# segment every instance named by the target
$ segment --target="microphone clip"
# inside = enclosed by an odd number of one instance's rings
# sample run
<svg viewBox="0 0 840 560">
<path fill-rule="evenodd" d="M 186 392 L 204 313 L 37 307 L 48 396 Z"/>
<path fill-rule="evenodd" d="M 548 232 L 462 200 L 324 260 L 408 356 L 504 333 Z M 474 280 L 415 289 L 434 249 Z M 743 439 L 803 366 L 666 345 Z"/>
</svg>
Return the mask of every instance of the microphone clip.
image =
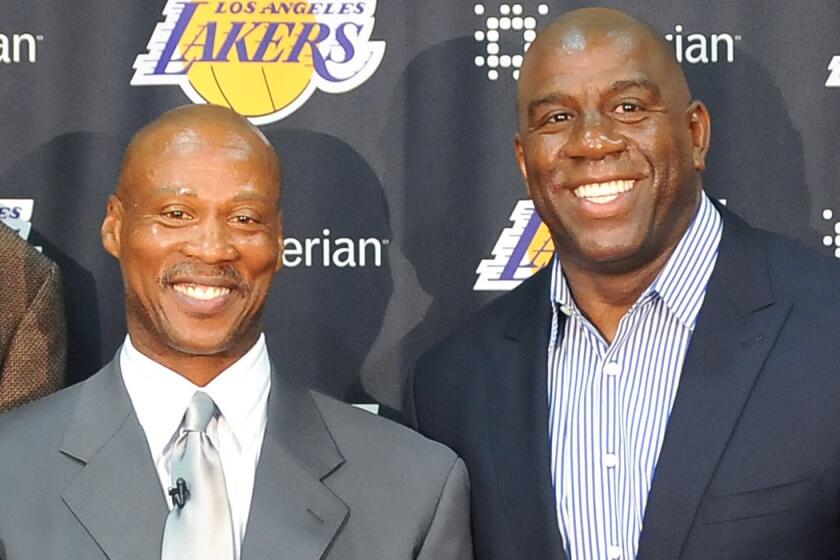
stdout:
<svg viewBox="0 0 840 560">
<path fill-rule="evenodd" d="M 189 491 L 185 480 L 181 476 L 176 480 L 175 487 L 169 487 L 168 493 L 171 498 L 173 505 L 179 509 L 183 508 L 189 496 Z"/>
</svg>

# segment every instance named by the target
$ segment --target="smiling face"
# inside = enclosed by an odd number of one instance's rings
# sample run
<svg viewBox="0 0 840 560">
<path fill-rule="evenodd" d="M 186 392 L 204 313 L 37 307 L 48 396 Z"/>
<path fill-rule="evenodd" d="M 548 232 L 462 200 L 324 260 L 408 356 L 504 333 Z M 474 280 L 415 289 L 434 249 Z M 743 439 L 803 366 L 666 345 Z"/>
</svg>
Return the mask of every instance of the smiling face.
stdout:
<svg viewBox="0 0 840 560">
<path fill-rule="evenodd" d="M 109 252 L 119 259 L 125 286 L 128 329 L 135 347 L 166 365 L 172 355 L 222 356 L 230 361 L 244 354 L 256 341 L 260 332 L 260 315 L 274 275 L 281 265 L 282 232 L 278 203 L 280 184 L 279 164 L 272 149 L 246 125 L 229 118 L 216 119 L 211 111 L 211 118 L 174 120 L 141 133 L 129 149 L 116 196 L 111 198 L 102 231 L 104 245 Z"/>
<path fill-rule="evenodd" d="M 692 102 L 681 70 L 665 47 L 647 28 L 625 15 L 603 10 L 589 10 L 558 21 L 544 31 L 528 52 L 520 75 L 518 97 L 519 131 L 516 140 L 517 159 L 538 213 L 550 230 L 563 264 L 606 273 L 632 271 L 668 256 L 690 223 L 698 204 L 701 187 L 699 172 L 703 168 L 709 135 L 708 113 L 702 103 Z"/>
</svg>

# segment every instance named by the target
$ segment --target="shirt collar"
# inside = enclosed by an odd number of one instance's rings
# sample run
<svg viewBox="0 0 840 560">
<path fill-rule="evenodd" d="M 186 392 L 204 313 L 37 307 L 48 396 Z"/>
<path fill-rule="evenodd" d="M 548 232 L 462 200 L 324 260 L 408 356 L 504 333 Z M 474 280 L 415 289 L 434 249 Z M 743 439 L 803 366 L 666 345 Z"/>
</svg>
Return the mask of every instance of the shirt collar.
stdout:
<svg viewBox="0 0 840 560">
<path fill-rule="evenodd" d="M 706 286 L 715 264 L 723 227 L 720 214 L 708 197 L 705 192 L 701 192 L 701 199 L 699 207 L 687 230 L 678 243 L 665 265 L 651 285 L 644 291 L 631 309 L 636 307 L 640 302 L 655 296 L 660 297 L 668 308 L 686 328 L 693 330 L 695 322 L 704 298 Z M 567 315 L 579 313 L 564 275 L 559 258 L 555 255 L 553 266 L 551 284 L 551 293 L 552 301 L 559 305 L 561 311 Z"/>
<path fill-rule="evenodd" d="M 162 455 L 180 425 L 187 407 L 195 392 L 200 390 L 205 392 L 212 398 L 239 443 L 247 441 L 247 427 L 254 424 L 253 419 L 261 413 L 260 402 L 266 402 L 270 384 L 270 366 L 264 338 L 262 334 L 254 346 L 238 360 L 222 372 L 205 387 L 199 387 L 177 373 L 147 357 L 134 347 L 128 335 L 120 352 L 120 366 L 124 382 L 139 422 L 143 428 L 155 461 Z"/>
</svg>

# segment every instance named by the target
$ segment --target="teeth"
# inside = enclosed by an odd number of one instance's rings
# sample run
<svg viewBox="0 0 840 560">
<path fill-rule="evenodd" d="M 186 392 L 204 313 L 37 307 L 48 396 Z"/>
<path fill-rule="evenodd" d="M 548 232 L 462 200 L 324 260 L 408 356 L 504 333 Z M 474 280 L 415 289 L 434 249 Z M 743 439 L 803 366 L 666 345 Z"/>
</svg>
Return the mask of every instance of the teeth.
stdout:
<svg viewBox="0 0 840 560">
<path fill-rule="evenodd" d="M 222 297 L 230 293 L 231 289 L 223 287 L 215 287 L 191 285 L 180 284 L 176 284 L 172 287 L 178 292 L 184 294 L 192 298 L 202 300 L 211 300 Z"/>
<path fill-rule="evenodd" d="M 632 189 L 634 185 L 634 180 L 616 180 L 599 183 L 592 183 L 583 185 L 573 190 L 576 197 L 581 198 L 585 198 L 589 201 L 598 204 L 605 204 L 615 199 L 620 194 L 628 191 Z"/>
</svg>

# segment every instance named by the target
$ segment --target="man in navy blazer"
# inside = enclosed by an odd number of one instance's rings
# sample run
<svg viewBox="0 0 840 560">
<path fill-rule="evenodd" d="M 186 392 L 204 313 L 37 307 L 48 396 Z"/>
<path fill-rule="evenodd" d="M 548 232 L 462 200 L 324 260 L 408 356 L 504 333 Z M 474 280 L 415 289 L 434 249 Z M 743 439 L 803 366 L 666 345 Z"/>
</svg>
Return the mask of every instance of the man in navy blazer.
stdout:
<svg viewBox="0 0 840 560">
<path fill-rule="evenodd" d="M 483 310 L 420 358 L 408 391 L 406 411 L 420 432 L 451 447 L 464 459 L 471 474 L 473 534 L 476 558 L 485 560 L 624 558 L 657 559 L 840 558 L 840 270 L 836 262 L 773 234 L 755 229 L 704 195 L 701 178 L 710 137 L 710 117 L 703 103 L 692 100 L 683 74 L 667 44 L 650 27 L 616 10 L 584 9 L 563 15 L 542 32 L 526 54 L 518 85 L 516 155 L 534 205 L 551 232 L 556 251 L 555 262 Z M 676 292 L 697 303 L 696 309 L 683 309 L 667 297 Z M 619 445 L 605 451 L 592 443 L 615 436 Z M 615 354 L 628 358 L 619 365 L 606 364 Z"/>
</svg>

